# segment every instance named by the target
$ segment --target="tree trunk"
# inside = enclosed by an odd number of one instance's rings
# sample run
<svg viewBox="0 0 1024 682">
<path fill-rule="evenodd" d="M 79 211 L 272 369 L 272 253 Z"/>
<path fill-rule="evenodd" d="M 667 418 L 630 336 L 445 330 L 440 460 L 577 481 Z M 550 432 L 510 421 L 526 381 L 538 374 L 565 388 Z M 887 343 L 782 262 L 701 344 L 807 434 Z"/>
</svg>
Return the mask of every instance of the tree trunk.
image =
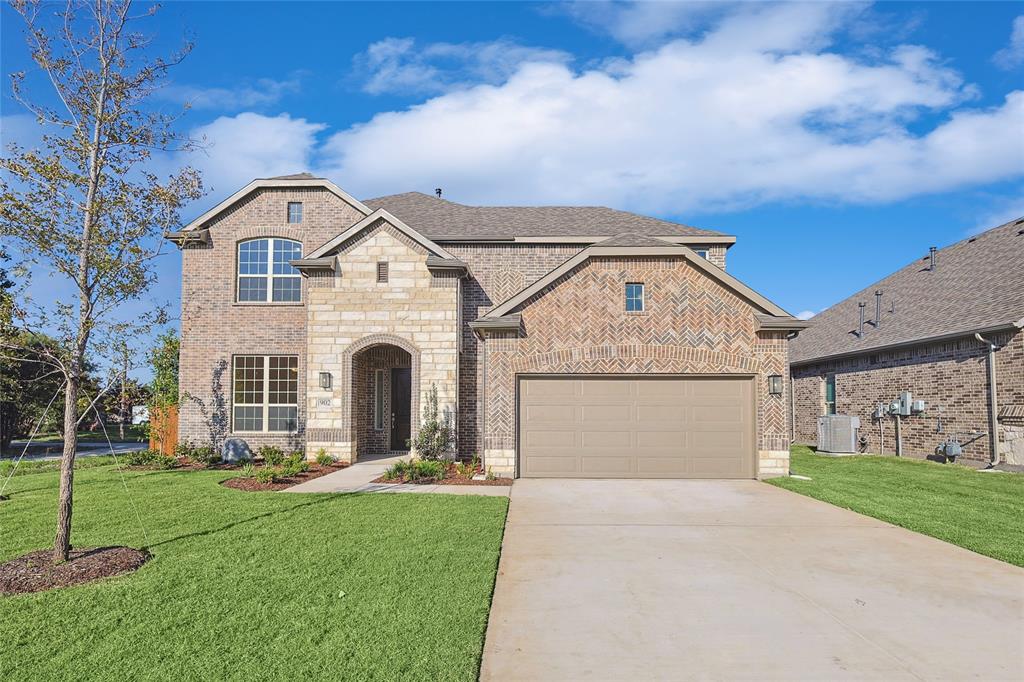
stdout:
<svg viewBox="0 0 1024 682">
<path fill-rule="evenodd" d="M 64 443 L 61 470 L 58 506 L 58 519 L 56 536 L 53 551 L 54 564 L 68 560 L 71 547 L 71 537 L 72 497 L 75 455 L 77 448 L 77 431 L 78 417 L 77 402 L 80 385 L 79 369 L 76 362 L 69 375 L 65 388 L 64 428 Z"/>
</svg>

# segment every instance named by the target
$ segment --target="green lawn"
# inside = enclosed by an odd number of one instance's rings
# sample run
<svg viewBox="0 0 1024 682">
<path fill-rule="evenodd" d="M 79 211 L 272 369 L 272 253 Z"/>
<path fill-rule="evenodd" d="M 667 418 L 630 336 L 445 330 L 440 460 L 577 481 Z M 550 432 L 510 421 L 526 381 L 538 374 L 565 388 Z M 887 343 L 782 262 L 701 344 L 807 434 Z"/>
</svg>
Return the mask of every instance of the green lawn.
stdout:
<svg viewBox="0 0 1024 682">
<path fill-rule="evenodd" d="M 424 494 L 307 495 L 241 492 L 217 485 L 226 472 L 125 472 L 149 536 L 146 542 L 115 468 L 109 465 L 76 471 L 75 546 L 121 545 L 148 546 L 155 557 L 137 573 L 93 584 L 32 595 L 0 598 L 0 679 L 181 679 L 371 679 L 476 680 L 507 507 L 507 498 Z M 13 478 L 7 490 L 12 499 L 0 503 L 0 562 L 53 542 L 57 473 L 43 471 Z"/>
<path fill-rule="evenodd" d="M 118 426 L 114 424 L 106 424 L 106 435 L 102 428 L 95 431 L 82 430 L 77 433 L 78 442 L 106 442 L 108 436 L 112 441 L 117 442 L 121 441 Z M 148 434 L 145 426 L 141 425 L 125 425 L 124 440 L 132 442 L 148 441 Z M 57 432 L 50 432 L 36 435 L 32 442 L 46 442 L 63 441 L 63 433 Z"/>
<path fill-rule="evenodd" d="M 788 478 L 771 479 L 771 484 L 910 529 L 1019 566 L 1024 566 L 1024 475 L 1007 473 L 980 473 L 967 467 L 902 458 L 872 456 L 828 457 L 814 454 L 807 446 L 793 446 L 791 468 L 793 473 L 810 477 L 810 481 Z"/>
</svg>

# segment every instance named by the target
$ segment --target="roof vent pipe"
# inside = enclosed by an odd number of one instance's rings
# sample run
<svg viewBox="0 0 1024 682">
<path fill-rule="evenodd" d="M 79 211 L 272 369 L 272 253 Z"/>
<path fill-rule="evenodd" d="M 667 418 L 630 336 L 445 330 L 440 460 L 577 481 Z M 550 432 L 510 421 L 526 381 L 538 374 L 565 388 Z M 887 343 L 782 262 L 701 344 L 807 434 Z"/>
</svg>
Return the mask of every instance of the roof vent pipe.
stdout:
<svg viewBox="0 0 1024 682">
<path fill-rule="evenodd" d="M 882 311 L 882 302 L 883 290 L 875 290 L 875 297 L 876 298 L 875 305 L 875 316 L 874 325 L 876 329 L 880 329 L 880 323 Z"/>
<path fill-rule="evenodd" d="M 859 312 L 859 326 L 858 337 L 863 338 L 864 336 L 865 314 L 866 303 L 862 302 L 858 302 Z"/>
<path fill-rule="evenodd" d="M 929 250 L 929 255 L 930 261 L 929 270 L 934 271 L 936 268 L 936 254 L 937 248 L 933 245 Z"/>
</svg>

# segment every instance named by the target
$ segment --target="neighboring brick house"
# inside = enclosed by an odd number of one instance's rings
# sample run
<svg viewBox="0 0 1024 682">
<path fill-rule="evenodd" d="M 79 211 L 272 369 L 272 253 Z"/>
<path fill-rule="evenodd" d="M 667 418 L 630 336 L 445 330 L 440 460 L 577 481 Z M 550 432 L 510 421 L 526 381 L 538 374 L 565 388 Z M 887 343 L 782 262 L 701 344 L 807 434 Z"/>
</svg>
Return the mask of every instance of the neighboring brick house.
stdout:
<svg viewBox="0 0 1024 682">
<path fill-rule="evenodd" d="M 321 449 L 345 461 L 404 450 L 417 431 L 424 397 L 436 386 L 441 407 L 457 424 L 458 456 L 479 456 L 493 472 L 524 476 L 641 477 L 759 477 L 788 473 L 789 430 L 785 379 L 788 338 L 805 325 L 725 272 L 726 251 L 736 240 L 728 235 L 601 207 L 470 207 L 414 192 L 360 202 L 324 178 L 301 174 L 254 181 L 170 237 L 183 248 L 180 438 L 217 444 L 228 436 L 304 450 L 310 458 Z"/>
<path fill-rule="evenodd" d="M 964 443 L 964 458 L 981 462 L 1001 461 L 1024 465 L 1024 307 L 1024 219 L 1019 219 L 930 253 L 810 319 L 811 326 L 792 343 L 790 357 L 793 386 L 794 441 L 816 445 L 818 416 L 830 412 L 859 416 L 865 452 L 892 454 L 895 450 L 895 420 L 892 416 L 872 417 L 877 405 L 895 400 L 901 391 L 911 391 L 914 399 L 926 400 L 926 412 L 901 419 L 903 454 L 921 457 L 933 455 L 939 442 L 955 436 Z M 997 347 L 992 354 L 996 379 L 995 404 L 990 399 L 989 342 Z M 990 440 L 994 415 L 996 440 Z M 862 309 L 866 320 L 861 331 L 860 316 Z"/>
</svg>

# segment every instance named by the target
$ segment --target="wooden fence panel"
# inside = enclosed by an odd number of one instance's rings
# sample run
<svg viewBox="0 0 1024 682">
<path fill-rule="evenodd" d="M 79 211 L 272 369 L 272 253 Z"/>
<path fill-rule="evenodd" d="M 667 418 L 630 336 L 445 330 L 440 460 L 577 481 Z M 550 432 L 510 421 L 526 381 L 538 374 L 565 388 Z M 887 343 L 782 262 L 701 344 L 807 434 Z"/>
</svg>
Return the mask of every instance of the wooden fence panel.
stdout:
<svg viewBox="0 0 1024 682">
<path fill-rule="evenodd" d="M 178 441 L 178 408 L 174 405 L 161 408 L 155 408 L 150 411 L 150 438 L 149 445 L 150 449 L 158 450 L 162 453 L 169 456 L 173 454 Z"/>
</svg>

